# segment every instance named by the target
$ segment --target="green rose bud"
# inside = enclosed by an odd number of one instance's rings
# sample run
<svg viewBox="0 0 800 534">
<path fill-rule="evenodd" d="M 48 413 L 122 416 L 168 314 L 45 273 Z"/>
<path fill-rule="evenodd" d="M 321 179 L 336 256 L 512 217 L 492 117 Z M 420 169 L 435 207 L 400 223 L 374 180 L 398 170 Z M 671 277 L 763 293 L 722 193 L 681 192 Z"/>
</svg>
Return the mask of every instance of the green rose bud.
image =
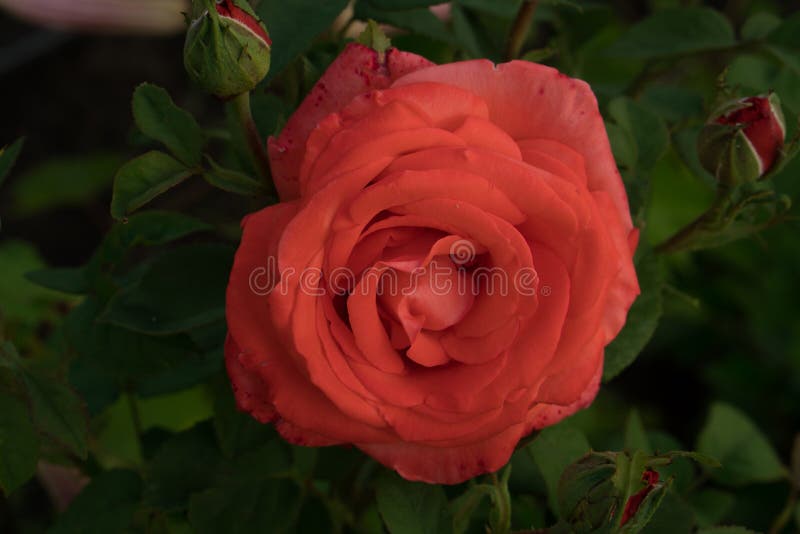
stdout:
<svg viewBox="0 0 800 534">
<path fill-rule="evenodd" d="M 566 468 L 559 482 L 558 495 L 559 511 L 565 527 L 575 534 L 609 534 L 613 533 L 636 534 L 647 524 L 660 503 L 668 484 L 659 483 L 659 473 L 648 466 L 657 457 L 649 457 L 640 452 L 631 454 L 626 452 L 591 452 Z"/>
<path fill-rule="evenodd" d="M 772 93 L 768 95 L 744 98 L 727 103 L 715 112 L 700 133 L 697 146 L 700 160 L 705 169 L 715 175 L 720 182 L 732 186 L 756 180 L 764 175 L 772 168 L 779 157 L 784 140 L 786 130 L 779 100 L 776 94 Z"/>
<path fill-rule="evenodd" d="M 193 80 L 210 93 L 221 98 L 230 98 L 253 90 L 269 71 L 271 41 L 264 26 L 245 0 L 201 0 L 206 9 L 194 9 L 200 15 L 190 23 L 184 50 L 184 61 L 186 69 Z"/>
<path fill-rule="evenodd" d="M 558 503 L 560 514 L 576 534 L 598 534 L 610 532 L 614 517 L 621 507 L 621 496 L 613 481 L 617 468 L 613 453 L 596 453 L 592 452 L 566 468 L 561 477 L 558 490 Z"/>
</svg>

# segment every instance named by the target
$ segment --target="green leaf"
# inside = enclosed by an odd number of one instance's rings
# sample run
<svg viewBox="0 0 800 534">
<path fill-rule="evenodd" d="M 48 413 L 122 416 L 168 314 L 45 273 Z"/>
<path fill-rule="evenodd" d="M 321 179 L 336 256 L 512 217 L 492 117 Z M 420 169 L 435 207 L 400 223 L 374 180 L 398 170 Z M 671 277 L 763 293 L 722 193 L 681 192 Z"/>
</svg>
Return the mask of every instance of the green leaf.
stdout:
<svg viewBox="0 0 800 534">
<path fill-rule="evenodd" d="M 514 17 L 519 10 L 522 0 L 508 0 L 501 2 L 494 0 L 458 0 L 458 4 L 479 11 L 494 15 L 504 19 L 510 19 Z"/>
<path fill-rule="evenodd" d="M 41 431 L 67 447 L 75 454 L 82 458 L 87 457 L 87 447 L 88 421 L 80 398 L 66 385 L 50 374 L 50 370 L 44 367 L 20 358 L 14 346 L 7 341 L 0 348 L 0 365 L 11 369 L 25 388 L 34 425 Z"/>
<path fill-rule="evenodd" d="M 34 285 L 23 278 L 26 272 L 42 266 L 43 262 L 36 249 L 30 244 L 24 241 L 8 240 L 0 243 L 0 315 L 6 322 L 18 322 L 34 328 L 44 321 L 57 319 L 57 313 L 52 309 L 54 304 L 63 300 L 63 296 Z"/>
<path fill-rule="evenodd" d="M 533 458 L 543 476 L 547 487 L 550 506 L 552 510 L 558 510 L 558 486 L 563 470 L 589 452 L 590 446 L 583 433 L 567 421 L 544 429 L 526 449 Z"/>
<path fill-rule="evenodd" d="M 197 219 L 179 213 L 162 211 L 149 211 L 132 216 L 126 223 L 118 223 L 109 231 L 92 259 L 92 263 L 116 264 L 122 260 L 130 249 L 137 246 L 157 246 L 167 244 L 196 233 L 211 229 L 211 226 Z"/>
<path fill-rule="evenodd" d="M 536 63 L 543 63 L 557 54 L 557 49 L 549 47 L 545 48 L 540 48 L 531 50 L 527 52 L 522 56 L 522 60 L 531 62 Z"/>
<path fill-rule="evenodd" d="M 23 147 L 25 140 L 24 136 L 13 143 L 0 149 L 0 186 L 1 186 L 13 167 Z"/>
<path fill-rule="evenodd" d="M 722 464 L 715 458 L 709 455 L 708 455 L 694 451 L 682 451 L 679 450 L 675 451 L 670 451 L 663 454 L 661 456 L 676 458 L 685 458 L 693 460 L 703 466 L 716 469 L 722 467 Z"/>
<path fill-rule="evenodd" d="M 693 89 L 678 85 L 657 84 L 649 86 L 642 95 L 641 102 L 648 110 L 652 110 L 664 120 L 671 122 L 677 122 L 705 117 L 703 93 Z"/>
<path fill-rule="evenodd" d="M 622 170 L 635 169 L 637 164 L 638 152 L 637 143 L 631 132 L 622 126 L 614 122 L 606 122 L 606 128 L 614 157 L 618 167 Z M 637 210 L 632 209 L 633 213 Z M 627 177 L 623 175 L 623 178 Z"/>
<path fill-rule="evenodd" d="M 644 348 L 657 328 L 662 312 L 662 301 L 663 273 L 660 261 L 653 254 L 646 254 L 639 259 L 636 266 L 641 292 L 629 311 L 627 322 L 616 338 L 606 347 L 603 380 L 608 381 L 615 377 L 632 363 Z"/>
<path fill-rule="evenodd" d="M 209 230 L 211 226 L 199 220 L 175 212 L 149 211 L 134 215 L 125 223 L 118 223 L 109 231 L 87 265 L 77 268 L 42 269 L 25 273 L 27 279 L 44 287 L 72 294 L 85 294 L 90 291 L 92 283 L 101 271 L 111 271 L 118 263 L 122 261 L 129 250 L 137 246 L 154 246 L 163 245 L 204 230 Z"/>
<path fill-rule="evenodd" d="M 25 278 L 29 281 L 42 287 L 70 294 L 78 295 L 87 293 L 89 287 L 89 283 L 84 268 L 46 268 L 25 272 Z"/>
<path fill-rule="evenodd" d="M 689 496 L 689 500 L 694 509 L 698 524 L 702 527 L 709 527 L 717 524 L 724 520 L 733 507 L 736 499 L 733 493 L 711 488 L 700 491 Z"/>
<path fill-rule="evenodd" d="M 395 10 L 401 10 L 426 7 L 434 5 L 441 4 L 441 0 L 367 0 L 378 9 Z"/>
<path fill-rule="evenodd" d="M 441 486 L 407 481 L 392 473 L 384 476 L 379 480 L 376 488 L 378 508 L 388 530 L 392 534 L 445 534 L 451 531 L 452 526 L 448 511 L 448 502 L 445 494 Z"/>
<path fill-rule="evenodd" d="M 226 457 L 231 458 L 251 450 L 264 443 L 275 436 L 274 430 L 271 426 L 260 423 L 251 416 L 238 410 L 228 383 L 215 394 L 214 409 L 214 427 L 220 448 Z"/>
<path fill-rule="evenodd" d="M 190 429 L 197 424 L 210 421 L 213 416 L 213 404 L 206 388 L 201 384 L 190 389 L 186 389 L 173 393 L 147 398 L 140 398 L 138 403 L 140 410 L 143 428 L 161 428 L 173 432 L 182 432 Z"/>
<path fill-rule="evenodd" d="M 696 534 L 757 534 L 757 531 L 751 530 L 744 527 L 736 526 L 717 526 L 715 527 L 703 528 L 698 530 Z"/>
<path fill-rule="evenodd" d="M 474 22 L 471 18 L 470 14 L 457 3 L 454 3 L 452 7 L 452 18 L 453 30 L 455 37 L 459 43 L 472 57 L 479 58 L 489 55 L 485 50 L 484 45 Z"/>
<path fill-rule="evenodd" d="M 786 475 L 786 470 L 768 440 L 745 414 L 730 405 L 716 402 L 712 407 L 707 421 L 698 438 L 697 450 L 718 459 L 722 464 L 723 468 L 714 472 L 713 477 L 721 483 L 737 486 L 757 482 L 767 482 L 780 479 Z"/>
<path fill-rule="evenodd" d="M 145 502 L 168 510 L 184 508 L 189 497 L 192 493 L 211 487 L 218 473 L 221 463 L 221 457 L 215 445 L 215 438 L 209 424 L 199 424 L 188 430 L 170 437 L 158 450 L 149 465 L 145 488 Z"/>
<path fill-rule="evenodd" d="M 58 518 L 54 527 L 50 530 L 50 534 L 83 534 L 92 532 L 101 533 L 115 533 L 130 532 L 141 495 L 142 485 L 139 477 L 135 472 L 124 470 L 112 470 L 100 474 L 91 480 L 90 484 L 80 493 L 63 515 Z"/>
<path fill-rule="evenodd" d="M 744 23 L 741 30 L 741 35 L 744 40 L 756 40 L 763 39 L 781 25 L 782 19 L 775 14 L 763 11 L 759 11 L 750 16 Z"/>
<path fill-rule="evenodd" d="M 42 370 L 37 369 L 24 373 L 24 379 L 31 405 L 31 410 L 34 423 L 41 431 L 67 446 L 70 450 L 81 458 L 85 458 L 87 454 L 87 437 L 88 433 L 87 420 L 82 401 L 75 392 L 66 385 L 49 376 Z"/>
<path fill-rule="evenodd" d="M 165 253 L 148 266 L 140 280 L 118 292 L 110 301 L 100 320 L 141 333 L 159 335 L 184 332 L 225 318 L 225 290 L 233 258 L 233 250 L 227 246 L 216 244 L 199 244 L 187 246 Z"/>
<path fill-rule="evenodd" d="M 619 97 L 609 102 L 609 114 L 631 137 L 634 142 L 633 150 L 636 156 L 633 162 L 634 167 L 630 170 L 639 171 L 646 171 L 652 168 L 665 153 L 669 145 L 669 132 L 661 119 L 654 113 L 635 101 L 625 97 Z"/>
<path fill-rule="evenodd" d="M 381 29 L 377 23 L 373 20 L 369 20 L 366 29 L 361 33 L 357 39 L 357 42 L 374 50 L 383 55 L 391 46 L 391 41 Z"/>
<path fill-rule="evenodd" d="M 767 39 L 769 43 L 795 49 L 800 49 L 800 12 L 795 12 L 793 15 L 787 18 L 775 29 L 768 35 Z"/>
<path fill-rule="evenodd" d="M 125 164 L 119 171 L 114 181 L 113 197 L 111 203 L 111 215 L 117 219 L 123 219 L 152 200 L 195 174 L 195 169 L 191 169 L 168 155 L 157 151 L 151 151 Z"/>
<path fill-rule="evenodd" d="M 378 8 L 368 0 L 363 2 L 358 2 L 355 6 L 355 17 L 363 20 L 372 19 L 400 28 L 412 31 L 439 41 L 453 42 L 454 40 L 451 33 L 445 24 L 426 8 L 421 8 L 401 10 L 384 10 Z"/>
<path fill-rule="evenodd" d="M 628 29 L 608 50 L 609 54 L 620 57 L 637 58 L 654 58 L 728 48 L 735 44 L 734 33 L 730 23 L 723 15 L 713 9 L 702 7 L 685 7 L 659 11 Z"/>
<path fill-rule="evenodd" d="M 251 94 L 251 102 L 252 114 L 261 136 L 265 138 L 278 134 L 282 125 L 293 110 L 285 101 L 274 94 L 270 93 L 255 92 Z M 241 135 L 237 130 L 236 136 Z"/>
<path fill-rule="evenodd" d="M 667 492 L 660 504 L 659 508 L 652 517 L 646 526 L 642 529 L 641 534 L 693 534 L 695 521 L 692 509 L 674 492 Z"/>
<path fill-rule="evenodd" d="M 8 495 L 19 487 L 34 475 L 38 459 L 39 449 L 39 438 L 30 420 L 30 416 L 27 408 L 22 402 L 4 392 L 0 392 L 0 488 Z"/>
<path fill-rule="evenodd" d="M 315 38 L 328 29 L 336 18 L 347 6 L 349 0 L 330 0 L 322 3 L 317 0 L 262 0 L 256 8 L 256 12 L 267 27 L 273 42 L 271 53 L 271 66 L 266 81 L 270 80 L 280 73 L 299 55 L 303 53 L 308 49 Z M 297 23 L 302 20 L 302 24 Z"/>
<path fill-rule="evenodd" d="M 647 433 L 648 439 L 654 450 L 658 453 L 669 451 L 665 456 L 669 458 L 670 462 L 666 465 L 658 465 L 658 470 L 664 480 L 669 478 L 673 478 L 674 482 L 672 486 L 673 491 L 682 494 L 692 485 L 696 476 L 696 468 L 693 460 L 677 453 L 682 453 L 683 445 L 672 436 L 663 432 L 655 431 L 650 431 Z"/>
<path fill-rule="evenodd" d="M 50 159 L 18 177 L 12 185 L 10 194 L 13 199 L 11 210 L 14 216 L 20 218 L 33 216 L 57 208 L 72 206 L 83 206 L 89 201 L 96 198 L 107 190 L 111 184 L 115 173 L 124 160 L 120 155 L 112 153 L 94 153 L 77 156 L 62 157 Z"/>
<path fill-rule="evenodd" d="M 247 196 L 257 196 L 264 195 L 266 191 L 262 183 L 241 172 L 227 169 L 215 163 L 211 157 L 206 158 L 213 169 L 203 172 L 203 178 L 211 185 L 219 189 L 236 194 Z"/>
<path fill-rule="evenodd" d="M 166 90 L 153 84 L 145 83 L 138 86 L 134 92 L 132 103 L 134 120 L 138 128 L 147 136 L 162 143 L 181 161 L 188 166 L 193 166 L 200 163 L 203 144 L 203 135 L 199 126 L 191 114 L 176 106 Z"/>
<path fill-rule="evenodd" d="M 647 435 L 638 410 L 632 409 L 629 413 L 625 428 L 624 445 L 625 449 L 629 451 L 634 451 L 639 450 L 648 454 L 652 454 L 653 450 Z"/>
<path fill-rule="evenodd" d="M 189 519 L 192 526 L 198 534 L 216 534 L 222 532 L 234 534 L 247 534 L 257 532 L 292 532 L 292 526 L 299 511 L 301 496 L 299 488 L 291 480 L 259 479 L 239 481 L 218 488 L 214 488 L 192 495 L 189 504 Z"/>
<path fill-rule="evenodd" d="M 95 321 L 102 308 L 96 298 L 90 297 L 72 311 L 66 320 L 65 335 L 68 344 L 78 355 L 72 361 L 71 380 L 86 399 L 92 414 L 97 413 L 114 400 L 121 391 L 132 390 L 146 397 L 176 392 L 199 384 L 219 370 L 222 365 L 221 349 L 206 351 L 199 347 L 186 335 L 166 336 L 148 336 L 115 326 Z"/>
</svg>

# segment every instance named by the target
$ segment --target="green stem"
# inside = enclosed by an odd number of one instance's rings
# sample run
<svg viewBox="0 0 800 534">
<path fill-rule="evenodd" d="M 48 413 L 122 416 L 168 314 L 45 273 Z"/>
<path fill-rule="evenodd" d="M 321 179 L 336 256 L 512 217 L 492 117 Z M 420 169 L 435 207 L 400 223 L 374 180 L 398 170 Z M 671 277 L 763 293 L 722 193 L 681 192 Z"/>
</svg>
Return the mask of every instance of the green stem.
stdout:
<svg viewBox="0 0 800 534">
<path fill-rule="evenodd" d="M 140 454 L 143 454 L 143 439 L 144 431 L 137 399 L 135 393 L 129 390 L 126 395 L 132 423 L 137 440 L 137 444 Z"/>
<path fill-rule="evenodd" d="M 495 489 L 495 519 L 492 523 L 492 534 L 508 534 L 511 530 L 511 504 L 510 495 L 508 489 L 508 473 L 504 472 L 502 479 L 498 479 L 496 472 L 491 474 L 491 479 Z M 510 466 L 505 469 L 510 469 Z"/>
<path fill-rule="evenodd" d="M 780 534 L 785 528 L 788 523 L 792 518 L 798 498 L 798 489 L 793 487 L 790 493 L 784 508 L 776 518 L 770 527 L 769 534 Z"/>
<path fill-rule="evenodd" d="M 533 19 L 538 2 L 538 0 L 524 0 L 517 14 L 509 35 L 506 57 L 508 61 L 514 60 L 519 58 L 522 48 L 530 30 Z"/>
<path fill-rule="evenodd" d="M 250 93 L 246 92 L 234 98 L 232 102 L 236 111 L 236 115 L 247 143 L 252 161 L 257 173 L 267 189 L 269 194 L 276 195 L 276 191 L 271 174 L 269 160 L 265 144 L 261 138 L 254 120 L 252 114 L 250 102 Z"/>
<path fill-rule="evenodd" d="M 719 221 L 719 217 L 721 213 L 730 200 L 730 192 L 724 191 L 720 191 L 715 198 L 714 202 L 709 209 L 702 214 L 693 221 L 682 228 L 672 236 L 656 246 L 654 250 L 658 254 L 669 254 L 683 251 L 691 249 L 694 244 L 696 238 L 704 232 L 711 226 Z"/>
</svg>

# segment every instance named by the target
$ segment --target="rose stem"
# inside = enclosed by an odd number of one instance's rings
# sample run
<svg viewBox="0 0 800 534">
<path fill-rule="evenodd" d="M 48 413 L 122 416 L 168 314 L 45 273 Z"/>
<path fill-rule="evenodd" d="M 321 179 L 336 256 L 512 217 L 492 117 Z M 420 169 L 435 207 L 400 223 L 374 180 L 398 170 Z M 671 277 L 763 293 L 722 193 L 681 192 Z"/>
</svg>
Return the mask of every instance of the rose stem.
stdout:
<svg viewBox="0 0 800 534">
<path fill-rule="evenodd" d="M 784 508 L 775 519 L 769 531 L 769 534 L 778 534 L 783 531 L 786 526 L 791 519 L 798 499 L 798 489 L 793 486 L 791 490 L 786 504 Z"/>
<path fill-rule="evenodd" d="M 270 166 L 265 144 L 261 138 L 252 115 L 249 91 L 235 97 L 232 101 L 240 125 L 248 145 L 250 155 L 254 166 L 262 181 L 267 189 L 268 194 L 276 196 L 276 191 L 271 177 Z"/>
<path fill-rule="evenodd" d="M 694 243 L 693 242 L 699 234 L 720 221 L 720 218 L 730 202 L 730 192 L 721 187 L 711 206 L 703 213 L 694 220 L 679 230 L 673 235 L 655 247 L 654 250 L 657 254 L 670 254 L 690 249 Z"/>
<path fill-rule="evenodd" d="M 134 432 L 136 436 L 138 449 L 141 454 L 144 454 L 143 450 L 143 437 L 144 431 L 136 395 L 131 389 L 128 389 L 127 396 L 127 402 L 129 406 L 130 414 Z"/>
<path fill-rule="evenodd" d="M 534 15 L 539 0 L 524 0 L 517 14 L 509 35 L 506 57 L 508 61 L 518 59 L 523 46 L 529 32 Z"/>
<path fill-rule="evenodd" d="M 492 484 L 495 489 L 495 495 L 497 500 L 494 503 L 497 513 L 497 519 L 496 523 L 492 525 L 492 532 L 495 534 L 508 534 L 511 529 L 511 504 L 508 491 L 508 479 L 510 475 L 510 464 L 504 471 L 500 479 L 496 473 L 491 473 Z"/>
</svg>

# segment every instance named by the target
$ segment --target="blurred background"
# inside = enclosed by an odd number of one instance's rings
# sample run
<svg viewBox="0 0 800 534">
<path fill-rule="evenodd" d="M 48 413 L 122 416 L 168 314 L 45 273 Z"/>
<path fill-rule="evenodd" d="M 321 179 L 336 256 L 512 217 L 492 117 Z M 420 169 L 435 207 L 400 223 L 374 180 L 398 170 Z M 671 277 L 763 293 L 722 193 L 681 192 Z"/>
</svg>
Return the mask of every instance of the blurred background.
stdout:
<svg viewBox="0 0 800 534">
<path fill-rule="evenodd" d="M 207 126 L 225 121 L 220 105 L 189 85 L 182 66 L 183 26 L 179 2 L 153 1 L 160 11 L 151 21 L 106 15 L 103 20 L 57 19 L 54 0 L 0 0 L 0 147 L 24 135 L 26 142 L 17 166 L 0 191 L 0 328 L 22 351 L 45 351 L 75 300 L 37 287 L 23 278 L 24 273 L 44 266 L 72 267 L 84 264 L 113 223 L 108 210 L 112 180 L 120 164 L 142 150 L 129 113 L 132 90 L 145 79 L 167 89 L 174 99 Z M 789 219 L 754 236 L 715 249 L 669 257 L 663 301 L 663 318 L 653 338 L 638 360 L 603 389 L 594 406 L 575 419 L 596 449 L 621 447 L 621 430 L 632 407 L 637 407 L 646 427 L 671 435 L 684 447 L 691 449 L 714 401 L 734 405 L 752 419 L 786 463 L 800 423 L 800 228 L 794 208 Z M 688 57 L 677 66 L 644 73 L 644 59 L 609 56 L 605 51 L 630 25 L 654 11 L 672 5 L 708 5 L 726 14 L 739 36 L 788 18 L 799 8 L 797 2 L 735 0 L 704 2 L 668 0 L 600 2 L 543 1 L 536 12 L 535 27 L 525 47 L 538 59 L 588 81 L 597 92 L 604 113 L 610 99 L 627 93 L 660 117 L 671 133 L 672 143 L 653 168 L 641 218 L 645 242 L 657 243 L 701 212 L 712 198 L 712 178 L 698 171 L 687 148 L 714 95 L 715 79 L 728 66 L 728 82 L 753 95 L 774 88 L 781 97 L 792 134 L 800 111 L 800 56 L 794 56 L 794 66 L 752 52 L 745 46 L 714 55 Z M 481 30 L 470 33 L 448 19 L 433 28 L 397 17 L 377 20 L 399 26 L 393 43 L 439 62 L 483 56 L 500 61 L 503 54 L 503 31 L 519 4 L 499 2 L 487 11 L 466 0 L 459 10 Z M 776 483 L 740 487 L 725 519 L 764 531 L 786 502 L 786 484 Z M 54 512 L 41 482 L 33 482 L 10 501 L 0 495 L 0 532 L 35 532 L 43 529 Z M 323 32 L 301 59 L 290 65 L 304 74 L 303 87 L 309 87 L 342 45 L 342 27 Z M 800 203 L 800 161 L 796 161 L 775 180 L 777 188 Z M 166 201 L 172 206 L 209 201 L 210 190 L 184 189 Z M 297 100 L 279 79 L 272 90 L 290 110 Z M 187 400 L 187 413 L 197 409 Z M 281 120 L 277 111 L 272 128 Z"/>
</svg>

